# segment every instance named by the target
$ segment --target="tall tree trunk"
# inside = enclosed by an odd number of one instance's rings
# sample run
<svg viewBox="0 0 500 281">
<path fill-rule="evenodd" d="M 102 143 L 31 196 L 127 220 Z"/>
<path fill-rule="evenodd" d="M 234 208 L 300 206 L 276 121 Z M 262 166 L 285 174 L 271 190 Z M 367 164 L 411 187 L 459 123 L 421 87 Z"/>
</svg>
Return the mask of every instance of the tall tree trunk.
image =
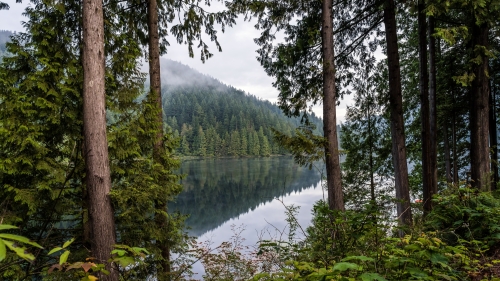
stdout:
<svg viewBox="0 0 500 281">
<path fill-rule="evenodd" d="M 386 34 L 389 77 L 389 96 L 391 120 L 392 154 L 395 173 L 395 185 L 397 204 L 397 213 L 400 225 L 412 225 L 412 214 L 410 204 L 409 190 L 408 171 L 406 159 L 406 152 L 404 127 L 400 70 L 398 44 L 397 41 L 397 31 L 395 15 L 395 7 L 394 0 L 386 0 L 384 8 L 384 22 Z"/>
<path fill-rule="evenodd" d="M 83 5 L 83 110 L 86 173 L 86 179 L 89 207 L 89 219 L 91 224 L 93 237 L 91 246 L 92 254 L 100 263 L 106 263 L 106 269 L 111 272 L 108 276 L 101 274 L 100 280 L 118 280 L 118 272 L 107 262 L 110 257 L 115 241 L 114 213 L 109 195 L 111 184 L 106 126 L 105 89 L 105 62 L 103 12 L 101 0 L 84 0 Z"/>
<path fill-rule="evenodd" d="M 327 175 L 328 197 L 329 209 L 345 211 L 341 181 L 340 161 L 339 157 L 337 133 L 336 122 L 336 100 L 335 77 L 333 28 L 332 0 L 323 0 L 322 7 L 322 32 L 323 70 L 323 114 L 324 134 L 328 143 L 325 147 L 326 171 Z"/>
<path fill-rule="evenodd" d="M 148 18 L 149 52 L 150 93 L 154 98 L 156 102 L 157 118 L 156 122 L 157 126 L 157 136 L 154 144 L 153 159 L 156 163 L 160 163 L 162 159 L 161 155 L 163 151 L 163 120 L 162 105 L 160 59 L 159 26 L 158 28 L 158 8 L 156 0 L 148 0 L 147 13 Z M 161 274 L 158 276 L 160 280 L 169 280 L 168 274 L 170 273 L 170 258 L 169 241 L 160 239 L 158 242 L 158 248 L 160 249 L 162 258 L 162 267 Z M 168 221 L 165 215 L 161 213 L 167 211 L 166 201 L 161 200 L 156 202 L 156 207 L 159 211 L 156 215 L 155 220 L 158 228 L 168 233 Z"/>
<path fill-rule="evenodd" d="M 450 148 L 449 142 L 448 127 L 448 122 L 445 122 L 443 126 L 444 138 L 444 149 L 445 165 L 446 179 L 448 184 L 451 184 L 453 180 L 452 177 L 451 167 Z"/>
<path fill-rule="evenodd" d="M 435 20 L 433 16 L 429 16 L 429 21 L 429 94 L 429 136 L 430 140 L 429 155 L 430 159 L 429 161 L 430 165 L 429 169 L 431 178 L 430 194 L 430 198 L 437 193 L 438 172 L 437 165 L 437 104 L 436 102 L 437 98 L 436 75 L 436 40 L 433 35 L 435 31 Z"/>
<path fill-rule="evenodd" d="M 427 49 L 427 31 L 426 16 L 424 12 L 425 6 L 424 0 L 419 0 L 418 5 L 418 15 L 419 61 L 419 82 L 421 114 L 421 134 L 422 156 L 422 180 L 424 215 L 432 209 L 431 204 L 431 189 L 432 184 L 430 147 L 431 143 L 429 109 L 429 91 Z"/>
<path fill-rule="evenodd" d="M 453 109 L 452 118 L 452 143 L 453 163 L 453 181 L 454 185 L 458 185 L 459 180 L 458 177 L 458 163 L 457 146 L 457 142 L 456 121 L 456 116 L 455 109 Z"/>
<path fill-rule="evenodd" d="M 472 186 L 484 191 L 489 191 L 491 187 L 490 182 L 490 173 L 489 144 L 488 140 L 489 136 L 489 106 L 488 102 L 489 94 L 488 78 L 487 74 L 488 68 L 488 57 L 482 52 L 476 50 L 476 46 L 481 46 L 488 47 L 488 28 L 486 22 L 479 27 L 473 22 L 472 33 L 472 58 L 480 55 L 482 59 L 480 64 L 474 66 L 474 72 L 475 78 L 472 83 L 470 99 L 470 118 L 471 152 L 471 178 Z"/>
<path fill-rule="evenodd" d="M 490 126 L 489 130 L 490 144 L 492 156 L 491 155 L 492 185 L 492 189 L 496 189 L 499 180 L 498 165 L 498 143 L 497 126 L 496 119 L 497 121 L 496 110 L 496 102 L 495 93 L 490 83 L 489 107 L 489 126 Z"/>
<path fill-rule="evenodd" d="M 375 193 L 375 184 L 374 175 L 375 177 L 373 154 L 374 143 L 372 135 L 372 116 L 370 112 L 367 117 L 368 119 L 368 127 L 369 137 L 368 135 L 369 141 L 369 157 L 370 177 L 370 190 L 371 200 L 374 205 L 375 205 L 376 200 Z"/>
</svg>

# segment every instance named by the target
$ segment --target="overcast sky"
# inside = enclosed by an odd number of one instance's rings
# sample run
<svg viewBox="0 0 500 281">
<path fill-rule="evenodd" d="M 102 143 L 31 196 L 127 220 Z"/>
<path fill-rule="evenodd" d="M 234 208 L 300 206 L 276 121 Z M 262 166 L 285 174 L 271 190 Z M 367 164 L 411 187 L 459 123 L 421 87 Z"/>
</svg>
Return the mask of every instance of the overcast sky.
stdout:
<svg viewBox="0 0 500 281">
<path fill-rule="evenodd" d="M 225 33 L 218 32 L 219 41 L 222 47 L 222 52 L 217 51 L 214 44 L 209 44 L 210 50 L 215 55 L 204 63 L 201 62 L 200 57 L 199 50 L 194 49 L 194 58 L 189 57 L 186 45 L 178 45 L 174 39 L 169 39 L 170 45 L 168 52 L 164 57 L 180 62 L 193 68 L 200 72 L 211 76 L 227 84 L 263 99 L 273 102 L 277 101 L 278 92 L 272 85 L 273 79 L 267 75 L 256 59 L 258 46 L 252 41 L 260 34 L 254 27 L 254 23 L 244 22 L 241 18 L 233 28 L 227 28 Z M 10 5 L 10 10 L 0 10 L 0 30 L 23 31 L 21 22 L 27 20 L 22 14 L 29 1 L 24 0 L 23 4 L 15 3 L 15 0 L 2 0 Z M 344 121 L 344 117 L 346 109 L 346 104 L 351 102 L 347 100 L 341 101 L 341 105 L 337 109 L 337 114 L 338 122 Z M 312 109 L 318 116 L 322 116 L 322 106 L 318 105 Z"/>
</svg>

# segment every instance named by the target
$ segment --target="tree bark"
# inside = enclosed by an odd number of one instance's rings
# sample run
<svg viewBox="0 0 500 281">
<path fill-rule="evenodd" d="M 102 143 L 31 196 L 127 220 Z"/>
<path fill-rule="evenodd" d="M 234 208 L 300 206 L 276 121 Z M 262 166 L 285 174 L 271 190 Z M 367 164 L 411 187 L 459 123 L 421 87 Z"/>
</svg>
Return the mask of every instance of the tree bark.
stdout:
<svg viewBox="0 0 500 281">
<path fill-rule="evenodd" d="M 447 122 L 443 125 L 444 139 L 444 148 L 445 166 L 446 180 L 448 184 L 451 184 L 453 180 L 452 177 L 451 167 L 450 148 L 449 141 L 448 128 L 448 124 Z"/>
<path fill-rule="evenodd" d="M 430 140 L 429 155 L 430 159 L 429 162 L 430 166 L 429 168 L 431 179 L 430 194 L 430 198 L 438 192 L 437 187 L 438 178 L 437 159 L 437 103 L 436 101 L 437 97 L 436 74 L 436 38 L 433 36 L 435 27 L 435 20 L 433 16 L 429 16 L 429 30 L 429 124 L 429 136 Z M 432 204 L 429 205 L 432 209 Z"/>
<path fill-rule="evenodd" d="M 484 191 L 490 191 L 491 187 L 490 173 L 489 144 L 488 140 L 489 138 L 489 106 L 488 102 L 489 94 L 488 77 L 487 73 L 488 69 L 488 57 L 482 52 L 476 49 L 477 46 L 481 46 L 488 47 L 488 28 L 486 23 L 478 26 L 473 22 L 472 33 L 472 58 L 476 58 L 479 54 L 482 58 L 480 64 L 474 65 L 474 72 L 475 78 L 472 83 L 470 99 L 470 117 L 471 151 L 471 180 L 472 186 Z"/>
<path fill-rule="evenodd" d="M 495 93 L 490 83 L 489 107 L 489 134 L 490 144 L 492 156 L 491 155 L 492 185 L 492 189 L 495 190 L 497 186 L 499 180 L 498 165 L 498 142 L 497 127 L 496 119 L 497 121 L 496 110 L 496 100 Z"/>
<path fill-rule="evenodd" d="M 325 148 L 325 153 L 329 208 L 333 210 L 345 211 L 341 181 L 340 161 L 339 157 L 337 133 L 336 122 L 336 100 L 335 77 L 333 28 L 332 0 L 323 0 L 322 7 L 322 31 L 323 71 L 323 113 L 324 135 L 328 142 Z"/>
<path fill-rule="evenodd" d="M 156 103 L 157 117 L 156 121 L 157 129 L 157 134 L 153 149 L 153 160 L 157 163 L 161 163 L 162 159 L 161 155 L 163 151 L 163 124 L 162 101 L 161 85 L 160 56 L 159 27 L 158 26 L 158 8 L 156 0 L 148 0 L 147 12 L 148 22 L 149 67 L 150 81 L 150 94 L 154 96 Z M 169 241 L 166 239 L 158 239 L 158 247 L 161 253 L 162 259 L 161 263 L 162 267 L 161 274 L 159 274 L 159 280 L 169 280 L 170 266 L 170 258 Z M 160 212 L 156 214 L 155 221 L 158 229 L 168 232 L 168 220 L 161 212 L 167 212 L 166 200 L 157 200 L 156 207 Z"/>
<path fill-rule="evenodd" d="M 111 273 L 107 275 L 101 274 L 99 280 L 118 280 L 118 272 L 108 263 L 115 240 L 114 214 L 109 194 L 111 187 L 110 169 L 109 164 L 106 125 L 105 92 L 105 64 L 104 41 L 104 31 L 102 1 L 98 0 L 84 0 L 83 7 L 83 106 L 86 177 L 89 207 L 89 216 L 93 237 L 91 246 L 92 254 L 97 260 L 97 262 L 106 264 L 106 269 Z"/>
<path fill-rule="evenodd" d="M 424 12 L 425 6 L 424 0 L 419 0 L 418 5 L 418 15 L 419 61 L 419 81 L 421 116 L 421 134 L 422 156 L 422 180 L 423 200 L 424 214 L 426 214 L 432 209 L 431 204 L 432 189 L 431 164 L 430 146 L 431 146 L 429 103 L 429 90 L 427 50 L 427 31 L 426 16 Z"/>
<path fill-rule="evenodd" d="M 458 163 L 457 146 L 457 142 L 456 121 L 456 116 L 455 109 L 453 109 L 452 124 L 452 143 L 453 163 L 453 183 L 457 186 L 459 181 L 458 174 Z"/>
<path fill-rule="evenodd" d="M 396 25 L 394 0 L 386 0 L 384 8 L 384 22 L 386 34 L 389 77 L 389 96 L 391 120 L 392 154 L 395 173 L 395 185 L 397 204 L 397 213 L 399 222 L 403 226 L 407 226 L 412 224 L 412 214 L 410 204 L 409 190 L 408 171 L 406 159 L 406 153 L 403 114 L 401 82 L 397 33 Z"/>
</svg>

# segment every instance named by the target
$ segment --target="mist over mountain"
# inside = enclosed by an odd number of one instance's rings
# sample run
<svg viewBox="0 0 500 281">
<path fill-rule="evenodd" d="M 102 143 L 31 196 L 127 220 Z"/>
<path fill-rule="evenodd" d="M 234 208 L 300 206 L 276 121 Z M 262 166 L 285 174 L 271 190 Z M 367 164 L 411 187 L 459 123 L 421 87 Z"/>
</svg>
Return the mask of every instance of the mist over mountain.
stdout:
<svg viewBox="0 0 500 281">
<path fill-rule="evenodd" d="M 181 138 L 181 145 L 178 151 L 182 155 L 205 156 L 267 156 L 273 154 L 283 154 L 288 153 L 274 141 L 273 129 L 277 130 L 288 135 L 292 135 L 297 127 L 301 125 L 300 118 L 287 118 L 282 112 L 277 105 L 244 92 L 201 73 L 181 63 L 162 58 L 161 63 L 164 119 L 173 132 Z M 311 122 L 316 126 L 315 133 L 321 134 L 322 122 L 312 112 L 309 117 Z"/>
</svg>

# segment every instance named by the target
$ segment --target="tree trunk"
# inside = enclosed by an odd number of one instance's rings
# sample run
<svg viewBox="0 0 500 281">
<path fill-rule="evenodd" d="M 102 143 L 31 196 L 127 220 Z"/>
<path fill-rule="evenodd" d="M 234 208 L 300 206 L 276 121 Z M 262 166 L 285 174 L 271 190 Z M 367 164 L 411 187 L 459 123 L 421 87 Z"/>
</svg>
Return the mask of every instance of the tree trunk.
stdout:
<svg viewBox="0 0 500 281">
<path fill-rule="evenodd" d="M 154 144 L 153 159 L 155 163 L 161 163 L 162 159 L 161 155 L 163 150 L 163 123 L 162 102 L 160 68 L 160 51 L 158 19 L 158 9 L 156 0 L 149 0 L 147 8 L 149 44 L 149 63 L 150 85 L 150 94 L 154 96 L 155 99 L 158 113 L 156 122 L 157 128 L 157 136 Z M 162 267 L 161 274 L 158 276 L 160 280 L 169 280 L 168 275 L 170 272 L 170 257 L 169 242 L 165 239 L 158 239 L 158 248 L 160 249 L 162 258 Z M 156 215 L 155 220 L 158 229 L 168 232 L 168 222 L 166 217 L 161 212 L 166 212 L 167 210 L 166 200 L 160 200 L 154 203 L 159 211 Z"/>
<path fill-rule="evenodd" d="M 111 271 L 109 275 L 100 274 L 99 280 L 118 280 L 118 272 L 107 262 L 110 257 L 115 241 L 115 235 L 114 214 L 109 195 L 111 188 L 111 183 L 106 130 L 105 87 L 105 65 L 103 16 L 102 1 L 98 0 L 84 0 L 83 5 L 83 98 L 83 106 L 86 177 L 89 207 L 89 218 L 93 235 L 91 250 L 98 263 L 106 263 L 106 270 Z"/>
<path fill-rule="evenodd" d="M 323 0 L 322 7 L 322 32 L 323 70 L 323 114 L 324 134 L 328 143 L 325 147 L 325 153 L 329 208 L 333 210 L 345 210 L 343 198 L 343 194 L 341 182 L 341 175 L 336 123 L 336 100 L 335 77 L 333 30 L 332 0 Z"/>
<path fill-rule="evenodd" d="M 489 141 L 488 143 L 489 133 L 489 106 L 488 102 L 489 94 L 488 78 L 487 74 L 488 68 L 488 58 L 483 52 L 479 53 L 474 50 L 478 46 L 488 47 L 488 28 L 486 23 L 478 26 L 473 22 L 472 33 L 472 57 L 481 56 L 482 60 L 480 64 L 474 66 L 474 72 L 475 78 L 472 83 L 470 99 L 470 117 L 471 151 L 471 180 L 472 186 L 484 191 L 490 191 L 490 176 Z"/>
<path fill-rule="evenodd" d="M 452 123 L 452 143 L 453 163 L 453 183 L 458 186 L 459 181 L 458 176 L 458 163 L 457 146 L 457 142 L 456 121 L 456 114 L 454 109 L 453 108 Z"/>
<path fill-rule="evenodd" d="M 430 159 L 429 161 L 430 165 L 429 169 L 431 178 L 430 195 L 431 200 L 432 196 L 437 193 L 438 172 L 437 167 L 437 105 L 436 101 L 437 97 L 436 76 L 436 40 L 434 36 L 435 20 L 433 16 L 429 16 L 429 21 L 429 90 L 429 136 L 430 140 L 429 155 Z M 432 204 L 430 206 L 432 209 Z"/>
<path fill-rule="evenodd" d="M 424 214 L 426 214 L 432 209 L 431 204 L 431 189 L 432 184 L 431 169 L 431 163 L 430 146 L 431 144 L 429 106 L 429 91 L 427 51 L 427 39 L 426 16 L 424 12 L 425 6 L 424 0 L 419 0 L 418 7 L 419 59 L 419 81 L 421 116 L 421 134 L 422 156 L 422 180 L 423 198 Z"/>
<path fill-rule="evenodd" d="M 395 171 L 395 185 L 397 204 L 397 213 L 400 224 L 403 226 L 412 225 L 412 216 L 410 204 L 409 190 L 408 171 L 406 159 L 406 153 L 403 115 L 402 96 L 399 57 L 397 38 L 397 33 L 395 15 L 395 7 L 394 0 L 386 0 L 384 8 L 384 23 L 386 32 L 387 50 L 389 77 L 389 96 L 391 119 L 391 126 L 392 148 L 393 163 Z"/>
<path fill-rule="evenodd" d="M 444 147 L 445 167 L 446 179 L 448 184 L 451 184 L 453 180 L 452 177 L 451 167 L 450 148 L 449 142 L 448 127 L 448 122 L 445 122 L 443 126 L 444 137 Z"/>
<path fill-rule="evenodd" d="M 495 93 L 492 88 L 491 83 L 490 84 L 489 107 L 489 126 L 490 126 L 489 130 L 490 144 L 492 156 L 491 155 L 492 185 L 492 189 L 495 190 L 497 186 L 499 180 L 498 165 L 498 142 L 497 127 L 496 119 L 497 121 L 496 112 L 496 104 Z"/>
</svg>

